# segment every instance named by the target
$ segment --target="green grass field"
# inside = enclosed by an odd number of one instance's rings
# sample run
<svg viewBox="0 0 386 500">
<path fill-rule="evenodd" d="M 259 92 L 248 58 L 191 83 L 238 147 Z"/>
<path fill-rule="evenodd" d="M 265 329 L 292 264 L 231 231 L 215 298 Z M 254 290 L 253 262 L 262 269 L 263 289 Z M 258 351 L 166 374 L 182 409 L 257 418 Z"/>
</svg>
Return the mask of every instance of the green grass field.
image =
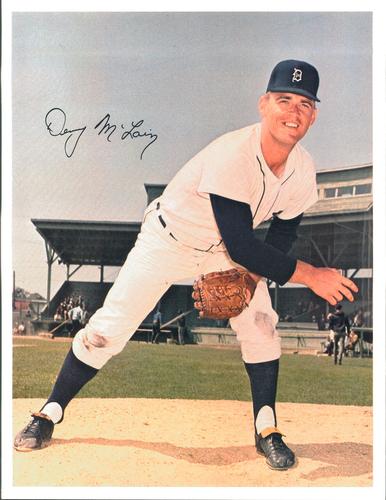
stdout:
<svg viewBox="0 0 386 500">
<path fill-rule="evenodd" d="M 238 349 L 225 349 L 192 345 L 180 346 L 173 344 L 150 344 L 129 342 L 124 351 L 112 359 L 88 385 L 79 393 L 79 397 L 110 398 L 116 397 L 192 399 L 201 399 L 250 400 L 249 381 Z M 283 402 L 292 402 L 372 406 L 372 359 L 345 358 L 342 366 L 334 366 L 332 358 L 290 354 L 282 356 L 277 400 Z M 48 395 L 71 343 L 27 338 L 15 338 L 13 354 L 13 398 L 44 398 Z"/>
</svg>

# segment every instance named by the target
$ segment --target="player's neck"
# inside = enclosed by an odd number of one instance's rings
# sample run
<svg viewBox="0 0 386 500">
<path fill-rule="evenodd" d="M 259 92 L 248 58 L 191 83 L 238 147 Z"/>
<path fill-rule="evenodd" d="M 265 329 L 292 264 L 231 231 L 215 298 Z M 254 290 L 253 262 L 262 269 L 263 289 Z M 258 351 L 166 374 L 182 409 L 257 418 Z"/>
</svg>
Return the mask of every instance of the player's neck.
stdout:
<svg viewBox="0 0 386 500">
<path fill-rule="evenodd" d="M 261 137 L 261 149 L 266 163 L 272 172 L 276 177 L 280 177 L 283 175 L 288 157 L 292 150 L 295 145 L 290 145 L 278 141 L 273 137 L 268 134 Z"/>
</svg>

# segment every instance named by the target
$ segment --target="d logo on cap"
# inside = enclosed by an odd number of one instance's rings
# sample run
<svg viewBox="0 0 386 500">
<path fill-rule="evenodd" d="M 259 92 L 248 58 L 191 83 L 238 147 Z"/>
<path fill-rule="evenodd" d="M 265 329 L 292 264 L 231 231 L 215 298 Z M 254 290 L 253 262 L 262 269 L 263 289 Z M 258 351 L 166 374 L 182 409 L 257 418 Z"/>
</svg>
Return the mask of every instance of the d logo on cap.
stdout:
<svg viewBox="0 0 386 500">
<path fill-rule="evenodd" d="M 292 81 L 293 82 L 300 82 L 302 78 L 302 71 L 300 69 L 294 68 L 293 76 Z"/>
</svg>

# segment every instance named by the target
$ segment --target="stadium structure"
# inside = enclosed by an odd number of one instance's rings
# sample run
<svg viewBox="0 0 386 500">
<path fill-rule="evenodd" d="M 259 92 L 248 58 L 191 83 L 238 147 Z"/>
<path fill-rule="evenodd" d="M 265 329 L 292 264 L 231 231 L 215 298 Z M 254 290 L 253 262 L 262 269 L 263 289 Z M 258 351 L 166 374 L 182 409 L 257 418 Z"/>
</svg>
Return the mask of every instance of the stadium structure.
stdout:
<svg viewBox="0 0 386 500">
<path fill-rule="evenodd" d="M 291 252 L 295 256 L 316 266 L 325 266 L 337 268 L 359 285 L 360 291 L 354 304 L 344 303 L 346 313 L 354 313 L 354 308 L 364 311 L 367 327 L 372 327 L 372 209 L 373 205 L 372 190 L 372 164 L 363 164 L 334 169 L 317 171 L 318 202 L 306 211 L 298 231 L 298 239 Z M 64 297 L 80 295 L 85 298 L 88 311 L 92 314 L 101 305 L 112 283 L 104 281 L 104 271 L 107 266 L 120 267 L 134 244 L 140 228 L 140 222 L 111 222 L 45 219 L 31 219 L 44 242 L 47 258 L 47 304 L 41 315 L 34 323 L 36 331 L 55 327 L 53 316 L 57 307 Z M 307 324 L 312 330 L 322 323 L 329 310 L 328 304 L 304 287 L 291 285 L 279 286 L 274 283 L 269 283 L 273 304 L 280 317 L 279 327 L 300 327 Z M 162 312 L 164 325 L 168 326 L 165 337 L 176 327 L 175 319 L 179 310 L 185 311 L 188 329 L 202 342 L 210 338 L 212 328 L 225 329 L 227 325 L 223 323 L 199 319 L 193 307 L 191 283 L 180 283 L 172 286 L 161 299 L 157 306 Z M 66 268 L 66 275 L 59 290 L 52 297 L 51 288 L 52 267 L 56 261 Z M 97 266 L 99 270 L 99 281 L 93 282 L 76 281 L 75 274 L 83 266 Z M 148 204 L 163 192 L 165 184 L 144 184 Z M 269 223 L 265 223 L 256 229 L 256 236 L 263 239 Z M 222 333 L 213 335 L 218 341 L 233 341 L 232 332 L 228 332 L 229 340 Z M 143 331 L 148 330 L 153 310 L 141 325 Z M 139 332 L 133 337 L 138 338 Z"/>
</svg>

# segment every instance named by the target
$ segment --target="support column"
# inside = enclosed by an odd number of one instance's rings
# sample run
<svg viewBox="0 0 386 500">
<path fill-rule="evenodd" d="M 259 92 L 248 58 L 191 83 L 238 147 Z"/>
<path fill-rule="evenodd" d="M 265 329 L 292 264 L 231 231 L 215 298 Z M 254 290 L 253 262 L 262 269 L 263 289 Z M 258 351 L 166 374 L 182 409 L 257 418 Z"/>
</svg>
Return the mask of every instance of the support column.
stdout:
<svg viewBox="0 0 386 500">
<path fill-rule="evenodd" d="M 51 274 L 52 266 L 52 261 L 48 260 L 47 262 L 48 266 L 47 285 L 47 291 L 46 296 L 47 304 L 47 308 L 49 307 L 51 291 L 51 284 L 52 272 Z"/>
<path fill-rule="evenodd" d="M 48 309 L 51 297 L 51 288 L 52 268 L 52 264 L 57 260 L 58 256 L 56 254 L 55 256 L 55 251 L 50 246 L 46 240 L 45 242 L 45 247 L 46 251 L 48 268 L 47 283 L 47 298 L 46 296 L 47 303 L 47 307 Z"/>
<path fill-rule="evenodd" d="M 307 238 L 311 243 L 315 250 L 319 256 L 322 262 L 324 267 L 329 267 L 328 263 L 330 258 L 330 247 L 328 247 L 328 252 L 327 261 L 326 259 L 319 248 L 315 241 L 312 237 Z M 325 301 L 325 313 L 326 319 L 329 312 L 329 305 L 328 301 Z"/>
</svg>

